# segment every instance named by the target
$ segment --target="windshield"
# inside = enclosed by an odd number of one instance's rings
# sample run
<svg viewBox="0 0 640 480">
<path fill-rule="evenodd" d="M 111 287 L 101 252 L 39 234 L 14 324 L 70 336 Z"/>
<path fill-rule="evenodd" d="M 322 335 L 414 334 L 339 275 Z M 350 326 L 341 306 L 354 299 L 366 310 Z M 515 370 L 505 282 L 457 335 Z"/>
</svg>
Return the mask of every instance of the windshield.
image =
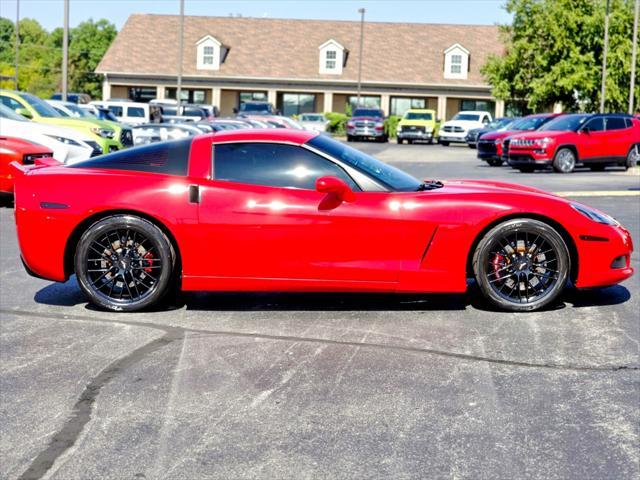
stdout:
<svg viewBox="0 0 640 480">
<path fill-rule="evenodd" d="M 10 108 L 5 106 L 5 105 L 0 104 L 0 118 L 4 118 L 15 121 L 28 122 L 29 120 L 24 117 L 23 116 L 16 113 L 11 109 Z"/>
<path fill-rule="evenodd" d="M 425 120 L 429 121 L 433 118 L 431 113 L 423 112 L 407 112 L 404 117 L 404 119 L 409 120 Z"/>
<path fill-rule="evenodd" d="M 453 120 L 468 121 L 476 121 L 476 122 L 480 120 L 480 115 L 477 114 L 459 113 L 453 117 Z"/>
<path fill-rule="evenodd" d="M 22 99 L 29 103 L 34 110 L 41 116 L 47 118 L 53 118 L 62 117 L 62 115 L 55 110 L 52 106 L 48 104 L 44 101 L 37 97 L 27 93 L 21 93 L 20 95 Z"/>
<path fill-rule="evenodd" d="M 353 117 L 383 117 L 382 111 L 377 109 L 356 109 L 353 113 Z"/>
<path fill-rule="evenodd" d="M 332 139 L 324 135 L 318 135 L 307 142 L 307 144 L 320 151 L 351 166 L 357 170 L 374 179 L 383 185 L 395 191 L 417 191 L 422 183 L 410 175 L 396 168 L 382 162 L 360 151 Z"/>
<path fill-rule="evenodd" d="M 490 129 L 500 129 L 505 128 L 513 123 L 519 119 L 507 118 L 500 118 L 502 119 L 498 119 L 494 120 L 488 124 L 485 128 Z"/>
<path fill-rule="evenodd" d="M 549 120 L 550 117 L 545 116 L 545 117 L 540 116 L 536 117 L 527 117 L 522 119 L 515 122 L 511 126 L 511 130 L 520 131 L 530 131 L 537 130 L 542 125 Z"/>
<path fill-rule="evenodd" d="M 316 122 L 324 122 L 324 116 L 322 115 L 315 115 L 303 114 L 301 117 L 301 121 Z"/>
<path fill-rule="evenodd" d="M 584 123 L 589 117 L 589 115 L 583 114 L 576 114 L 574 115 L 564 115 L 557 118 L 549 122 L 539 129 L 541 131 L 577 131 Z"/>
<path fill-rule="evenodd" d="M 81 108 L 74 104 L 65 104 L 65 107 L 74 114 L 74 116 L 82 118 L 95 118 L 95 116 L 91 114 L 87 111 Z"/>
</svg>

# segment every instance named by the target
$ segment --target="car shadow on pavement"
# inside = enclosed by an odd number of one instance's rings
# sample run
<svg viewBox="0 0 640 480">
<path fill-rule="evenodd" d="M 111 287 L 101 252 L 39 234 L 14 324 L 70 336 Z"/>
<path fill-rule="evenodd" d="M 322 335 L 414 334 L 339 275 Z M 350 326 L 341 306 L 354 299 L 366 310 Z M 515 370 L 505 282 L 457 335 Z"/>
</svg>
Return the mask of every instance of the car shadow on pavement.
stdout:
<svg viewBox="0 0 640 480">
<path fill-rule="evenodd" d="M 434 311 L 465 311 L 469 306 L 477 310 L 501 312 L 486 303 L 482 298 L 475 284 L 471 284 L 466 294 L 427 294 L 335 293 L 247 292 L 185 292 L 174 296 L 169 300 L 146 312 L 174 310 L 183 308 L 194 311 Z M 588 290 L 567 289 L 558 302 L 544 310 L 550 311 L 565 308 L 574 308 L 617 305 L 628 301 L 631 295 L 628 289 L 620 285 L 607 288 Z M 68 307 L 83 305 L 90 310 L 100 310 L 87 302 L 86 298 L 77 286 L 75 275 L 66 283 L 52 283 L 36 292 L 34 299 L 36 303 L 53 306 Z"/>
</svg>

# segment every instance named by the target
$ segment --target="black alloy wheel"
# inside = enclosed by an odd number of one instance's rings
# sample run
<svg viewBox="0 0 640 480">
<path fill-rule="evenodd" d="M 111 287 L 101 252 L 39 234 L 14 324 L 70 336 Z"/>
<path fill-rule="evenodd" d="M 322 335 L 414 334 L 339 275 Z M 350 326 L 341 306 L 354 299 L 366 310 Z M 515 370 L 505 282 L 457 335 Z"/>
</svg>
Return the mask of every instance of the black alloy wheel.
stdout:
<svg viewBox="0 0 640 480">
<path fill-rule="evenodd" d="M 488 232 L 479 243 L 474 253 L 473 260 L 474 274 L 478 285 L 487 300 L 498 308 L 513 311 L 530 311 L 539 309 L 553 302 L 563 290 L 568 280 L 570 269 L 570 257 L 568 249 L 561 235 L 549 225 L 537 220 L 525 218 L 510 220 L 498 225 Z"/>
<path fill-rule="evenodd" d="M 136 311 L 152 305 L 164 297 L 171 282 L 175 261 L 175 254 L 169 240 L 156 225 L 139 217 L 128 215 L 115 215 L 98 221 L 86 230 L 79 241 L 75 257 L 75 271 L 80 287 L 93 303 L 103 308 L 114 311 Z"/>
</svg>

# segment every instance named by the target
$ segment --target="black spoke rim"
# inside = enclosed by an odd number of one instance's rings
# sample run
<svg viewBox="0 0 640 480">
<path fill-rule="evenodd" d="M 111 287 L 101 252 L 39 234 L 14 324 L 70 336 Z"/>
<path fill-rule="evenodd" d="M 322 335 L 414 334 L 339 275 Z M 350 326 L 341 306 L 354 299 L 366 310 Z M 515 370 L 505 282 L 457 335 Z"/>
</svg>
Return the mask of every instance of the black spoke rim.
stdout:
<svg viewBox="0 0 640 480">
<path fill-rule="evenodd" d="M 158 249 L 152 239 L 142 232 L 133 228 L 110 229 L 95 237 L 89 246 L 86 263 L 86 277 L 89 285 L 96 293 L 118 303 L 131 303 L 139 301 L 153 292 L 156 288 L 165 266 Z"/>
<path fill-rule="evenodd" d="M 558 252 L 553 244 L 540 233 L 524 230 L 519 230 L 504 234 L 494 240 L 490 246 L 488 255 L 486 259 L 486 280 L 496 294 L 510 302 L 522 304 L 532 303 L 541 299 L 551 291 L 558 281 L 560 273 Z"/>
</svg>

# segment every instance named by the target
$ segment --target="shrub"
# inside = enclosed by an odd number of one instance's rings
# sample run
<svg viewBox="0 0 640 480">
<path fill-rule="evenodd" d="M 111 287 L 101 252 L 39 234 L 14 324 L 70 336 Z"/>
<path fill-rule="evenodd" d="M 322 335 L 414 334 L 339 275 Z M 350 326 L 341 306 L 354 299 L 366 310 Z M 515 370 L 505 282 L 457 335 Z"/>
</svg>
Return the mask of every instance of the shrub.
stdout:
<svg viewBox="0 0 640 480">
<path fill-rule="evenodd" d="M 402 119 L 398 116 L 392 115 L 385 120 L 384 125 L 385 131 L 389 138 L 395 138 L 396 136 L 398 122 Z"/>
<path fill-rule="evenodd" d="M 329 122 L 328 131 L 334 135 L 341 136 L 346 135 L 346 124 L 349 118 L 346 114 L 333 112 L 326 112 L 325 116 Z"/>
</svg>

